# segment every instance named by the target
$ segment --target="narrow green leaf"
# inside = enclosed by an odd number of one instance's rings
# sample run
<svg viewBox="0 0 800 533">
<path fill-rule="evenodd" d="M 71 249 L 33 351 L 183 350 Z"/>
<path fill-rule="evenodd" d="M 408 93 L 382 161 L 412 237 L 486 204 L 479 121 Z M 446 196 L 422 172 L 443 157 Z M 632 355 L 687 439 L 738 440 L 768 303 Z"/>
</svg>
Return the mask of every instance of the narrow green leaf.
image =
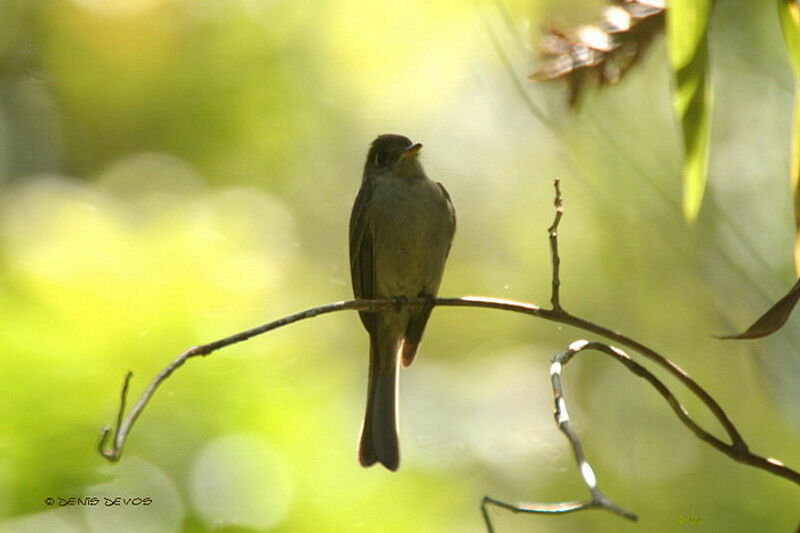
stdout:
<svg viewBox="0 0 800 533">
<path fill-rule="evenodd" d="M 793 197 L 796 230 L 794 251 L 794 255 L 796 272 L 800 274 L 800 88 L 796 88 L 795 92 L 794 111 L 794 120 L 793 125 L 790 175 Z"/>
<path fill-rule="evenodd" d="M 685 219 L 690 222 L 697 218 L 706 186 L 712 102 L 712 89 L 708 74 L 708 57 L 707 28 L 711 0 L 671 0 L 667 15 L 668 48 L 671 68 L 675 77 L 675 84 L 673 92 L 673 105 L 682 129 L 684 145 L 683 188 L 683 206 Z"/>
<path fill-rule="evenodd" d="M 800 6 L 796 0 L 777 0 L 780 19 L 787 51 L 794 70 L 796 83 L 795 95 L 793 133 L 790 175 L 794 201 L 796 235 L 794 252 L 796 271 L 800 274 L 800 188 L 798 184 L 800 180 Z"/>
<path fill-rule="evenodd" d="M 745 332 L 731 335 L 719 336 L 720 339 L 751 339 L 765 337 L 777 331 L 785 324 L 800 298 L 800 278 L 788 293 L 775 304 L 751 326 Z"/>
<path fill-rule="evenodd" d="M 674 71 L 686 66 L 690 63 L 701 43 L 705 38 L 711 4 L 711 0 L 670 0 L 667 12 L 668 44 L 670 63 Z"/>
<path fill-rule="evenodd" d="M 800 6 L 796 0 L 777 0 L 779 13 L 784 39 L 796 76 L 800 76 Z"/>
</svg>

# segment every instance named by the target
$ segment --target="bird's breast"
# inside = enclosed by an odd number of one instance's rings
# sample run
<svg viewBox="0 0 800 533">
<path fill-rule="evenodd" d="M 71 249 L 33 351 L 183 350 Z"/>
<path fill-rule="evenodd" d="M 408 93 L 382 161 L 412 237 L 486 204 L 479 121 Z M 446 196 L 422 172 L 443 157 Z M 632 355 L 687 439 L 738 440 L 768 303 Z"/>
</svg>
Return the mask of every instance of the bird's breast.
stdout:
<svg viewBox="0 0 800 533">
<path fill-rule="evenodd" d="M 413 297 L 422 292 L 431 292 L 431 286 L 438 286 L 452 235 L 452 221 L 447 202 L 438 185 L 428 179 L 408 180 L 387 176 L 377 184 L 371 214 L 376 281 L 381 296 L 397 296 L 402 295 Z"/>
</svg>

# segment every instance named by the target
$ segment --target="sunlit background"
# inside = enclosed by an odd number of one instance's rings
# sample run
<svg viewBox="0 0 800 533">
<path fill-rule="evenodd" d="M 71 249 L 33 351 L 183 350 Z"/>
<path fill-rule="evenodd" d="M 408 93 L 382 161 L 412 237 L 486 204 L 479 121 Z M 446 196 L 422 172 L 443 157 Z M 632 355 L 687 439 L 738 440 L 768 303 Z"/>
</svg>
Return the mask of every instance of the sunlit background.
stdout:
<svg viewBox="0 0 800 533">
<path fill-rule="evenodd" d="M 367 339 L 355 312 L 321 316 L 190 362 L 165 383 L 135 425 L 120 463 L 110 465 L 95 450 L 100 427 L 114 421 L 123 374 L 132 369 L 131 402 L 158 371 L 184 349 L 305 308 L 351 297 L 346 226 L 368 144 L 378 133 L 402 133 L 425 145 L 422 158 L 429 175 L 445 183 L 457 207 L 459 226 L 441 291 L 446 296 L 485 295 L 547 304 L 551 277 L 546 230 L 552 218 L 552 178 L 560 175 L 567 204 L 561 230 L 563 302 L 570 311 L 638 338 L 678 362 L 718 399 L 756 452 L 800 467 L 800 318 L 768 340 L 722 343 L 710 335 L 743 329 L 793 284 L 793 219 L 788 173 L 793 83 L 772 2 L 719 2 L 711 25 L 711 56 L 716 91 L 708 192 L 698 222 L 685 225 L 680 208 L 680 140 L 670 107 L 670 80 L 662 39 L 619 86 L 587 94 L 578 112 L 568 113 L 562 85 L 532 83 L 537 38 L 547 22 L 567 28 L 595 20 L 604 1 L 365 1 L 351 0 L 3 0 L 0 5 L 0 529 L 4 531 L 483 531 L 478 504 L 484 494 L 510 501 L 558 502 L 586 497 L 568 445 L 553 421 L 548 369 L 550 356 L 587 333 L 518 315 L 486 310 L 439 308 L 433 315 L 419 358 L 401 377 L 401 467 L 398 473 L 359 467 L 355 451 L 366 393 Z M 583 353 L 564 370 L 570 411 L 606 495 L 641 516 L 638 525 L 599 510 L 563 516 L 523 516 L 492 510 L 498 531 L 789 531 L 797 526 L 799 487 L 726 458 L 692 436 L 653 389 L 601 354 Z M 150 497 L 148 506 L 47 506 L 45 497 Z M 669 378 L 697 419 L 721 435 L 712 418 Z"/>
</svg>

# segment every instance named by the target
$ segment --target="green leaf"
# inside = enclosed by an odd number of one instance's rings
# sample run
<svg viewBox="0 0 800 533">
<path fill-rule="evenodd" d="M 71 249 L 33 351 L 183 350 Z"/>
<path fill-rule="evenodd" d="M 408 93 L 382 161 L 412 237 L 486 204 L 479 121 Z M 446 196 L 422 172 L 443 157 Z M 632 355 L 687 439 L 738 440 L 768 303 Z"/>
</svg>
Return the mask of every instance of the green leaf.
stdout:
<svg viewBox="0 0 800 533">
<path fill-rule="evenodd" d="M 706 185 L 712 102 L 712 88 L 708 75 L 708 57 L 707 28 L 711 0 L 671 0 L 667 15 L 668 48 L 671 68 L 675 77 L 675 84 L 673 92 L 673 105 L 682 129 L 684 145 L 683 188 L 683 203 L 684 215 L 687 221 L 695 220 L 699 212 Z"/>
<path fill-rule="evenodd" d="M 800 298 L 800 278 L 788 293 L 775 304 L 751 326 L 745 332 L 738 334 L 717 337 L 723 339 L 751 339 L 765 337 L 777 331 L 784 325 Z"/>
<path fill-rule="evenodd" d="M 796 0 L 777 0 L 779 13 L 784 39 L 796 76 L 800 76 L 800 6 Z"/>
<path fill-rule="evenodd" d="M 800 188 L 798 184 L 800 180 L 800 90 L 797 86 L 800 86 L 800 7 L 796 0 L 777 0 L 779 13 L 785 44 L 794 70 L 796 83 L 794 110 L 793 137 L 792 146 L 790 175 L 793 193 L 796 229 L 795 247 L 794 251 L 796 271 L 800 273 Z"/>
<path fill-rule="evenodd" d="M 796 272 L 800 274 L 800 168 L 800 88 L 796 88 L 795 92 L 794 111 L 794 120 L 793 125 L 790 174 L 792 188 L 796 230 L 795 239 L 794 255 Z"/>
</svg>

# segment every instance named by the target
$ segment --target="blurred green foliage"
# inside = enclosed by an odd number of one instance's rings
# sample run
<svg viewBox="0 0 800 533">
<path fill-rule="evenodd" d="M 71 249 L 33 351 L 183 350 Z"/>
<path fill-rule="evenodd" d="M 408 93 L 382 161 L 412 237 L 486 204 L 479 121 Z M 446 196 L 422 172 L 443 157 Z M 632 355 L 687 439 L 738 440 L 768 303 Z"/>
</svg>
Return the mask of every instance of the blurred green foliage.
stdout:
<svg viewBox="0 0 800 533">
<path fill-rule="evenodd" d="M 705 190 L 707 179 L 713 91 L 709 78 L 708 51 L 708 21 L 712 6 L 711 0 L 672 0 L 667 13 L 668 48 L 671 67 L 675 76 L 673 100 L 676 114 L 680 122 L 684 140 L 683 191 L 683 208 L 686 219 L 691 222 L 697 218 Z"/>
<path fill-rule="evenodd" d="M 575 2 L 567 13 L 561 2 L 519 0 L 506 4 L 411 0 L 401 3 L 325 0 L 312 4 L 282 0 L 6 0 L 0 3 L 0 531 L 479 531 L 482 527 L 477 506 L 483 493 L 508 500 L 561 501 L 585 495 L 568 447 L 552 420 L 547 360 L 584 333 L 506 313 L 469 309 L 437 309 L 417 361 L 401 378 L 402 467 L 397 474 L 357 466 L 355 447 L 366 393 L 367 339 L 354 312 L 316 318 L 189 363 L 164 384 L 134 428 L 121 462 L 109 465 L 94 450 L 99 428 L 114 419 L 122 377 L 132 369 L 131 401 L 163 366 L 186 348 L 301 309 L 351 297 L 346 254 L 346 226 L 367 145 L 380 132 L 402 133 L 425 144 L 424 161 L 430 175 L 446 183 L 459 213 L 459 227 L 443 285 L 443 296 L 478 294 L 546 303 L 551 273 L 545 232 L 552 218 L 552 176 L 561 176 L 567 207 L 561 230 L 563 304 L 573 312 L 631 334 L 673 358 L 719 399 L 755 450 L 800 466 L 800 362 L 796 319 L 772 339 L 749 343 L 719 343 L 709 335 L 739 329 L 782 293 L 792 278 L 792 203 L 786 173 L 794 86 L 774 6 L 757 2 L 719 3 L 709 37 L 712 71 L 717 82 L 706 203 L 694 227 L 685 227 L 681 212 L 681 135 L 673 122 L 665 46 L 657 42 L 645 62 L 618 86 L 590 94 L 578 114 L 567 114 L 559 86 L 524 84 L 526 95 L 551 118 L 545 126 L 528 112 L 485 32 L 493 30 L 520 79 L 531 70 L 537 31 L 548 20 L 572 25 L 593 20 L 602 1 Z M 568 402 L 603 491 L 642 518 L 638 526 L 600 512 L 547 518 L 494 513 L 501 531 L 676 531 L 695 516 L 711 531 L 772 531 L 796 527 L 797 486 L 729 460 L 690 436 L 654 392 L 599 355 L 586 355 L 565 369 Z M 150 497 L 150 507 L 58 505 L 58 497 Z M 711 417 L 681 391 L 691 412 L 710 424 Z"/>
</svg>

